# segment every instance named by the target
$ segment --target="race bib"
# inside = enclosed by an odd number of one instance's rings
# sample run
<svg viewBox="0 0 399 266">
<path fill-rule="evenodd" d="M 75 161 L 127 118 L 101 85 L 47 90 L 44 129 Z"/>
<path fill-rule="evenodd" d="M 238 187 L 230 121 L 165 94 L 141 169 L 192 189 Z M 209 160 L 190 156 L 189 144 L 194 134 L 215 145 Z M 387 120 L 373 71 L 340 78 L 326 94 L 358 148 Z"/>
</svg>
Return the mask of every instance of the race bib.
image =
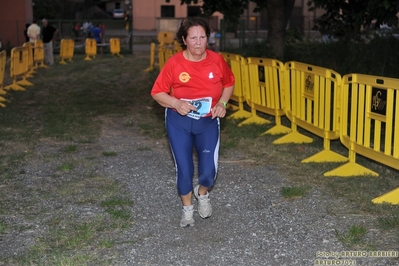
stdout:
<svg viewBox="0 0 399 266">
<path fill-rule="evenodd" d="M 212 103 L 212 98 L 210 97 L 204 97 L 206 98 L 194 99 L 185 99 L 183 98 L 180 100 L 188 102 L 194 106 L 197 110 L 198 111 L 191 111 L 186 115 L 189 117 L 197 120 L 201 117 L 203 117 L 207 115 L 210 112 Z"/>
</svg>

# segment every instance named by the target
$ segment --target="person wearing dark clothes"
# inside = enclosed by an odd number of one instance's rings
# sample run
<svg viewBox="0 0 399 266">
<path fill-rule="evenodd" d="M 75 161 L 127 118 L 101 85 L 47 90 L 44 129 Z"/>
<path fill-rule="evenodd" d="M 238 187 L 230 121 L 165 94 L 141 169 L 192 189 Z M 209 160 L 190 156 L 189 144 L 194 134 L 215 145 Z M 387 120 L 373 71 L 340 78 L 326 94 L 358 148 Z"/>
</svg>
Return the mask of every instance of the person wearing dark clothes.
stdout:
<svg viewBox="0 0 399 266">
<path fill-rule="evenodd" d="M 30 40 L 30 39 L 27 33 L 28 27 L 31 25 L 28 23 L 26 24 L 25 25 L 24 35 L 25 37 L 25 42 L 29 42 Z"/>
<path fill-rule="evenodd" d="M 43 18 L 42 22 L 43 28 L 42 33 L 42 37 L 44 49 L 44 54 L 45 64 L 49 65 L 53 65 L 54 63 L 53 50 L 53 42 L 55 41 L 55 37 L 58 32 L 58 30 L 49 24 L 47 20 Z"/>
<path fill-rule="evenodd" d="M 91 30 L 92 36 L 96 41 L 97 45 L 101 44 L 102 42 L 102 30 L 100 26 L 102 25 L 99 22 L 96 27 L 95 27 Z M 102 54 L 102 46 L 100 46 L 100 50 Z"/>
</svg>

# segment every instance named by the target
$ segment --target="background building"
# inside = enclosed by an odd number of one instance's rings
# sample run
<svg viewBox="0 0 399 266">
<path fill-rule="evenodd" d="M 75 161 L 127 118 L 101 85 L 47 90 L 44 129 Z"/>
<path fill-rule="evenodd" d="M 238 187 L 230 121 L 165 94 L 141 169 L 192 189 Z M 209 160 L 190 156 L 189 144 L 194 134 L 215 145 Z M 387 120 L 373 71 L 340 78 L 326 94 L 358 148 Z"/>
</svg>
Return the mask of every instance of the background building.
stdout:
<svg viewBox="0 0 399 266">
<path fill-rule="evenodd" d="M 73 0 L 74 3 L 80 3 L 84 7 L 79 10 L 74 11 L 70 20 L 66 25 L 72 25 L 72 21 L 78 21 L 83 22 L 88 20 L 99 21 L 112 20 L 112 12 L 116 9 L 122 9 L 128 14 L 133 26 L 133 30 L 140 31 L 176 31 L 184 17 L 197 15 L 201 13 L 201 4 L 185 5 L 181 5 L 179 0 L 172 0 L 168 3 L 164 0 L 93 0 L 89 1 L 81 0 Z M 23 33 L 26 23 L 32 23 L 35 10 L 35 3 L 41 0 L 1 0 L 0 17 L 0 39 L 4 47 L 13 47 L 21 45 L 25 42 Z M 309 12 L 305 0 L 296 0 L 294 9 L 288 27 L 292 29 L 297 29 L 304 33 L 309 32 L 313 26 L 313 19 L 323 13 L 319 10 L 317 14 L 314 12 Z M 245 29 L 254 32 L 262 31 L 267 32 L 267 14 L 266 10 L 259 13 L 252 12 L 255 6 L 255 3 L 249 3 L 248 8 L 241 17 L 241 21 L 245 21 Z M 216 12 L 209 20 L 210 26 L 216 30 L 220 29 L 220 21 L 224 18 L 222 14 Z M 62 17 L 64 21 L 66 19 L 62 16 L 67 13 L 61 10 L 57 17 Z M 233 32 L 238 28 L 233 26 L 227 29 Z M 88 3 L 95 3 L 95 5 L 88 7 Z M 52 0 L 61 2 L 70 0 Z M 71 26 L 66 26 L 70 31 Z"/>
<path fill-rule="evenodd" d="M 0 40 L 3 47 L 11 47 L 21 45 L 25 42 L 25 38 L 23 32 L 25 28 L 25 23 L 31 23 L 33 19 L 33 15 L 32 0 L 1 0 L 0 7 Z"/>
</svg>

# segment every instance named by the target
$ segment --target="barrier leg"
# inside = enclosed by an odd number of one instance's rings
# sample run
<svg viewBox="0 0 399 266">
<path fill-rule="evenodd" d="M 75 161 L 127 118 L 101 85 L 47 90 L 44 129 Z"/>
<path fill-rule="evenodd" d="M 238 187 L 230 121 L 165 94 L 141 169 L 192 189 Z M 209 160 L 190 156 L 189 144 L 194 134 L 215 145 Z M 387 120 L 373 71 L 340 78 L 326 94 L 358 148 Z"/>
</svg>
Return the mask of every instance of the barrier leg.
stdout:
<svg viewBox="0 0 399 266">
<path fill-rule="evenodd" d="M 10 101 L 0 96 L 0 107 L 4 107 L 2 108 L 6 107 L 6 105 L 2 103 L 5 102 L 10 102 Z"/>
<path fill-rule="evenodd" d="M 248 118 L 252 116 L 251 112 L 244 110 L 244 104 L 241 102 L 239 102 L 238 107 L 233 108 L 233 105 L 231 104 L 228 105 L 229 110 L 231 107 L 233 110 L 237 110 L 237 109 L 239 110 L 235 112 L 226 118 L 231 119 L 235 119 Z"/>
<path fill-rule="evenodd" d="M 92 59 L 87 53 L 86 55 L 87 56 L 83 59 L 87 61 L 93 60 Z"/>
<path fill-rule="evenodd" d="M 239 110 L 227 117 L 227 119 L 239 119 L 244 118 L 246 119 L 251 117 L 253 115 L 249 112 L 244 110 Z"/>
<path fill-rule="evenodd" d="M 155 45 L 156 44 L 152 43 L 150 45 L 150 66 L 146 69 L 143 71 L 148 72 L 153 71 L 155 66 Z"/>
<path fill-rule="evenodd" d="M 251 108 L 251 117 L 250 117 L 237 125 L 240 127 L 247 124 L 267 124 L 272 123 L 272 122 L 266 119 L 260 117 L 256 114 L 256 110 L 252 105 Z"/>
<path fill-rule="evenodd" d="M 47 68 L 50 66 L 45 65 L 44 61 L 37 61 L 35 67 L 36 69 L 40 67 L 43 68 Z"/>
<path fill-rule="evenodd" d="M 27 74 L 23 75 L 23 79 L 21 81 L 17 82 L 19 85 L 31 86 L 34 85 L 34 84 L 30 82 L 27 80 L 26 81 L 27 75 L 29 73 L 25 73 Z"/>
<path fill-rule="evenodd" d="M 270 129 L 265 132 L 261 134 L 262 136 L 267 134 L 274 135 L 283 134 L 287 134 L 291 132 L 292 131 L 291 128 L 286 127 L 281 124 L 281 116 L 277 116 L 275 117 L 276 121 L 276 125 Z"/>
<path fill-rule="evenodd" d="M 328 139 L 324 139 L 324 150 L 306 159 L 302 160 L 302 163 L 317 162 L 315 163 L 324 162 L 347 162 L 349 159 L 346 157 L 334 152 L 330 150 L 330 140 Z"/>
<path fill-rule="evenodd" d="M 341 177 L 362 176 L 378 176 L 378 173 L 375 172 L 360 165 L 355 162 L 356 160 L 356 153 L 353 151 L 349 151 L 349 162 L 331 171 L 324 173 L 324 176 L 337 176 Z"/>
<path fill-rule="evenodd" d="M 34 74 L 33 70 L 29 70 L 26 74 L 26 78 L 33 78 L 33 74 Z"/>
<path fill-rule="evenodd" d="M 395 189 L 394 190 L 387 193 L 372 200 L 373 203 L 388 203 L 392 204 L 397 205 L 399 204 L 399 188 Z"/>
<path fill-rule="evenodd" d="M 304 135 L 299 133 L 297 130 L 297 126 L 295 123 L 295 118 L 293 118 L 292 124 L 291 129 L 292 127 L 292 132 L 272 142 L 274 143 L 273 144 L 293 143 L 312 143 L 313 141 L 313 139 Z"/>
<path fill-rule="evenodd" d="M 26 91 L 26 89 L 21 86 L 18 85 L 15 77 L 13 80 L 13 83 L 11 85 L 4 87 L 4 90 L 8 90 L 21 91 Z"/>
</svg>

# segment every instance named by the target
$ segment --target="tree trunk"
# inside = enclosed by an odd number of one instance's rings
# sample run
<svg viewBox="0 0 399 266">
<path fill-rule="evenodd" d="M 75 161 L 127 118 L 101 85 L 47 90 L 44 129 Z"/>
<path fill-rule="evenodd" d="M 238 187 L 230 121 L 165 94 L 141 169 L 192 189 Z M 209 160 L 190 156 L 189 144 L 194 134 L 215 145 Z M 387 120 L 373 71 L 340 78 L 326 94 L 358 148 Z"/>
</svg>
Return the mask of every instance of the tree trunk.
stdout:
<svg viewBox="0 0 399 266">
<path fill-rule="evenodd" d="M 268 42 L 272 51 L 276 58 L 280 60 L 284 60 L 285 39 L 286 27 L 292 12 L 294 6 L 295 0 L 267 0 L 268 24 Z"/>
<path fill-rule="evenodd" d="M 284 9 L 285 15 L 285 26 L 287 26 L 289 21 L 291 17 L 292 12 L 295 4 L 295 0 L 286 0 L 284 1 L 285 3 Z"/>
</svg>

